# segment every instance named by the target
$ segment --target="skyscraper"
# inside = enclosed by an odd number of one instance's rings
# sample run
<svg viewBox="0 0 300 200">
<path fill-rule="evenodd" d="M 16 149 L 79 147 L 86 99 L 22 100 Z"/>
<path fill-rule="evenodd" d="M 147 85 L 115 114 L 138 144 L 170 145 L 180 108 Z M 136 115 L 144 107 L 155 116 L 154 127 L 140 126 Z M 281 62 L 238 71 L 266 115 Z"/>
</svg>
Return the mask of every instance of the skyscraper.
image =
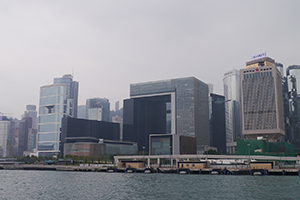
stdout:
<svg viewBox="0 0 300 200">
<path fill-rule="evenodd" d="M 19 156 L 23 156 L 24 151 L 32 151 L 36 146 L 37 126 L 37 115 L 36 106 L 34 105 L 27 105 L 24 113 L 22 116 L 22 120 L 20 121 L 18 143 L 18 154 Z"/>
<path fill-rule="evenodd" d="M 78 107 L 77 118 L 84 119 L 86 119 L 86 105 L 78 105 Z"/>
<path fill-rule="evenodd" d="M 287 77 L 286 78 L 288 90 L 288 98 L 289 118 L 289 125 L 288 127 L 290 128 L 289 133 L 287 139 L 295 145 L 295 151 L 298 152 L 300 151 L 300 65 L 291 65 L 286 69 L 286 73 Z"/>
<path fill-rule="evenodd" d="M 246 69 L 240 69 L 242 92 L 242 113 L 243 135 L 247 136 L 250 139 L 256 139 L 259 137 L 267 136 L 270 141 L 276 141 L 285 135 L 283 103 L 282 94 L 281 74 L 278 70 L 273 59 L 263 56 L 246 63 Z"/>
<path fill-rule="evenodd" d="M 219 153 L 226 154 L 226 138 L 225 117 L 225 100 L 224 96 L 219 95 L 211 93 L 210 94 L 210 103 L 209 101 L 210 107 L 210 131 L 211 141 L 210 145 L 217 148 Z"/>
<path fill-rule="evenodd" d="M 79 83 L 77 81 L 73 81 L 73 76 L 69 74 L 65 74 L 67 75 L 63 75 L 63 77 L 58 78 L 54 78 L 54 84 L 58 84 L 60 83 L 68 85 L 68 90 L 67 95 L 68 93 L 68 99 L 73 99 L 74 104 L 73 107 L 73 112 L 72 116 L 75 118 L 77 118 L 78 97 L 78 93 Z"/>
<path fill-rule="evenodd" d="M 144 146 L 147 150 L 149 146 L 149 134 L 174 134 L 195 137 L 197 140 L 197 145 L 199 150 L 203 150 L 204 146 L 210 146 L 209 120 L 208 99 L 208 85 L 199 80 L 194 77 L 188 77 L 186 78 L 182 78 L 142 83 L 132 84 L 130 86 L 130 99 L 124 100 L 123 127 L 123 140 L 137 142 L 139 151 L 142 151 Z M 166 146 L 168 153 L 174 142 Z"/>
<path fill-rule="evenodd" d="M 37 129 L 37 115 L 36 106 L 34 105 L 27 105 L 26 108 L 26 110 L 23 115 L 22 118 L 30 117 L 32 120 L 32 127 L 33 129 Z"/>
<path fill-rule="evenodd" d="M 18 156 L 23 156 L 24 151 L 26 151 L 30 149 L 30 142 L 28 142 L 30 136 L 30 139 L 33 132 L 32 129 L 32 118 L 28 117 L 24 117 L 20 122 L 19 129 L 19 133 L 18 150 Z"/>
<path fill-rule="evenodd" d="M 12 156 L 13 148 L 12 150 L 13 140 L 14 127 L 12 119 L 10 119 L 5 116 L 0 116 L 0 157 L 5 157 Z"/>
<path fill-rule="evenodd" d="M 60 131 L 62 118 L 65 116 L 69 116 L 74 117 L 75 113 L 74 111 L 77 110 L 77 103 L 75 104 L 73 97 L 77 99 L 78 93 L 78 82 L 72 81 L 71 75 L 66 75 L 62 78 L 54 78 L 54 84 L 41 87 L 40 92 L 39 120 L 38 131 L 38 142 L 37 147 L 38 151 L 38 156 L 52 156 L 60 153 Z"/>
<path fill-rule="evenodd" d="M 240 74 L 238 70 L 234 69 L 224 74 L 223 83 L 224 87 L 225 107 L 225 116 L 226 138 L 226 143 L 227 153 L 230 154 L 236 153 L 237 143 L 236 144 L 237 139 L 241 136 L 241 111 L 240 107 L 241 107 L 240 101 L 241 103 L 240 82 Z"/>
<path fill-rule="evenodd" d="M 86 119 L 102 121 L 106 121 L 109 122 L 110 120 L 110 104 L 108 99 L 104 98 L 93 98 L 91 99 L 87 99 L 86 102 Z"/>
<path fill-rule="evenodd" d="M 118 111 L 119 109 L 119 102 L 118 100 L 115 104 L 115 111 Z"/>
</svg>

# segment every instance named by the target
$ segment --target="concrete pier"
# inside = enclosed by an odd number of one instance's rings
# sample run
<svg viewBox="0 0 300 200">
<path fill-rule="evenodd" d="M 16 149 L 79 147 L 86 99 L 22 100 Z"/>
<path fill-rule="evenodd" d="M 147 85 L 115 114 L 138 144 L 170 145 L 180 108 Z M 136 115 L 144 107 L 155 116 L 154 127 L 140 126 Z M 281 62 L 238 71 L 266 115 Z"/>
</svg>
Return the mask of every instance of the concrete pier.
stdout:
<svg viewBox="0 0 300 200">
<path fill-rule="evenodd" d="M 260 172 L 261 175 L 271 175 L 284 176 L 288 175 L 299 176 L 300 174 L 300 170 L 298 169 L 239 169 L 214 168 L 194 169 L 170 168 L 127 168 L 109 167 L 87 166 L 81 166 L 59 165 L 0 165 L 0 170 L 37 170 L 60 171 L 66 171 L 70 172 L 74 171 L 81 172 L 103 172 L 124 173 L 128 172 L 133 173 L 145 173 L 147 170 L 147 173 L 153 173 L 176 174 L 180 174 L 181 171 L 185 171 L 185 174 L 196 174 L 207 175 L 211 174 L 228 175 L 254 175 L 255 172 Z"/>
</svg>

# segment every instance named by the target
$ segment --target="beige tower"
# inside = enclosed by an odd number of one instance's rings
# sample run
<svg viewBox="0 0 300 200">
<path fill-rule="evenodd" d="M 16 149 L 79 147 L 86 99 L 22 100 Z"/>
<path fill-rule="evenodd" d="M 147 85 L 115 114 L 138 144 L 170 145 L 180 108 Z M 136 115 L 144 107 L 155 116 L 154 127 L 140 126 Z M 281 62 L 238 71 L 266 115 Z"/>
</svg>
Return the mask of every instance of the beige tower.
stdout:
<svg viewBox="0 0 300 200">
<path fill-rule="evenodd" d="M 276 141 L 285 135 L 284 126 L 284 120 L 283 103 L 282 94 L 281 75 L 276 66 L 274 60 L 268 57 L 263 57 L 247 62 L 246 65 L 246 69 L 240 69 L 241 84 L 242 116 L 242 134 L 246 136 L 250 139 L 256 139 L 259 137 L 267 136 L 270 141 Z"/>
</svg>

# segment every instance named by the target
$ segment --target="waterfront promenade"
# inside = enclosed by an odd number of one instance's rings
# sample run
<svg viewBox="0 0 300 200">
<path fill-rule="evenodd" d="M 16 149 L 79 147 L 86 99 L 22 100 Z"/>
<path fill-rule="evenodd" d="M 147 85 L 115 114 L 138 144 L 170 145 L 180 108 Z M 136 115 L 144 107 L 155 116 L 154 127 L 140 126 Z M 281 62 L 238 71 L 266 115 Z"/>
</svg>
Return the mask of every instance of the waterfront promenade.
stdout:
<svg viewBox="0 0 300 200">
<path fill-rule="evenodd" d="M 265 156 L 247 156 L 243 155 L 239 156 L 235 155 L 149 155 L 140 155 L 138 156 L 114 156 L 115 164 L 80 164 L 79 166 L 73 165 L 58 165 L 36 164 L 26 164 L 15 162 L 0 162 L 0 170 L 37 170 L 60 171 L 66 171 L 97 172 L 120 173 L 158 173 L 181 174 L 208 174 L 231 175 L 253 175 L 257 174 L 264 175 L 300 175 L 300 157 L 287 157 Z M 279 163 L 275 165 L 270 169 L 265 168 L 257 169 L 251 169 L 249 163 L 237 163 L 240 161 L 249 161 L 252 160 L 259 160 L 276 162 Z M 210 165 L 203 168 L 178 168 L 178 163 L 183 161 L 190 161 L 194 162 L 201 161 L 210 162 Z M 123 161 L 138 161 L 144 163 L 144 164 L 138 167 L 122 166 L 119 164 Z M 171 161 L 169 165 L 161 164 L 162 159 Z M 293 165 L 281 165 L 282 162 L 293 162 Z"/>
<path fill-rule="evenodd" d="M 166 167 L 156 168 L 122 168 L 114 166 L 108 167 L 101 166 L 91 165 L 86 164 L 81 166 L 61 165 L 40 165 L 42 164 L 36 165 L 0 165 L 0 170 L 23 170 L 30 171 L 28 170 L 49 171 L 58 171 L 81 172 L 96 172 L 119 173 L 150 173 L 173 174 L 196 174 L 219 175 L 255 175 L 255 172 L 259 172 L 259 175 L 300 175 L 300 169 L 287 168 L 277 169 L 260 169 L 238 168 L 227 168 L 225 164 L 225 166 L 219 165 L 213 166 L 209 168 L 199 169 L 187 169 Z"/>
</svg>

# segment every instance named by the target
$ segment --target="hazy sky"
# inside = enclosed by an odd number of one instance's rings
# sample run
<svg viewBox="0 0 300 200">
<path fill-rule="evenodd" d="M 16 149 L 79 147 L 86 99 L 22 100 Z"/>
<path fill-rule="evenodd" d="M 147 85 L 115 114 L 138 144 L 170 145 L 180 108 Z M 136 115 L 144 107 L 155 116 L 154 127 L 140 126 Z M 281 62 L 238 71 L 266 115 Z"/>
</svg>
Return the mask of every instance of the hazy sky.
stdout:
<svg viewBox="0 0 300 200">
<path fill-rule="evenodd" d="M 19 118 L 24 111 L 27 104 L 35 104 L 38 108 L 40 86 L 52 84 L 54 77 L 60 77 L 64 74 L 71 74 L 74 69 L 74 79 L 79 82 L 79 105 L 85 104 L 85 99 L 93 97 L 107 97 L 110 101 L 113 110 L 115 102 L 129 97 L 129 89 L 130 83 L 134 83 L 184 77 L 194 76 L 204 82 L 214 84 L 214 93 L 223 94 L 223 77 L 224 73 L 234 68 L 240 69 L 245 67 L 245 62 L 251 60 L 251 55 L 266 51 L 268 56 L 283 64 L 285 68 L 293 64 L 300 64 L 300 11 L 300 0 L 260 1 L 221 0 L 217 1 L 185 0 L 180 1 L 172 0 L 121 0 L 117 1 L 111 0 L 104 1 L 96 0 L 64 0 L 22 1 L 0 0 L 0 91 L 1 97 L 0 112 L 7 113 L 13 113 L 14 118 Z"/>
</svg>

